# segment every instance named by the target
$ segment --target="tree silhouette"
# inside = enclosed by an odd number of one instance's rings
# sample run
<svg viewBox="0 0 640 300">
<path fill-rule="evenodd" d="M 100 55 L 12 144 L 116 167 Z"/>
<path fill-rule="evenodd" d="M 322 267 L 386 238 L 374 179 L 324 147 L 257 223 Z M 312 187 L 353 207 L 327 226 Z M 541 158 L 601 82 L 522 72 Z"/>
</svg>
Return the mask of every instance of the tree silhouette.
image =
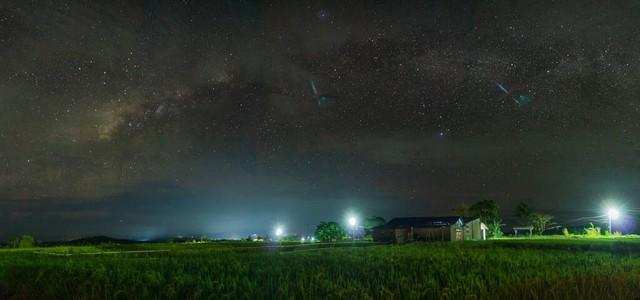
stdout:
<svg viewBox="0 0 640 300">
<path fill-rule="evenodd" d="M 323 242 L 332 242 L 339 241 L 345 239 L 347 235 L 343 228 L 339 224 L 335 222 L 321 222 L 316 228 L 315 233 L 315 237 L 319 240 Z"/>
</svg>

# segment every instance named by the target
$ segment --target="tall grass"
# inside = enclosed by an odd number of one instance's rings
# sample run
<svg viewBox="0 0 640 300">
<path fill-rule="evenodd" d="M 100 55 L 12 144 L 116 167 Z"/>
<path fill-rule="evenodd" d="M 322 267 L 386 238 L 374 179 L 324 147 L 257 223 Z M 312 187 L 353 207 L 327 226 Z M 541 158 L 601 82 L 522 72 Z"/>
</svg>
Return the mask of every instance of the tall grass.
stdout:
<svg viewBox="0 0 640 300">
<path fill-rule="evenodd" d="M 503 299 L 525 298 L 529 299 L 556 298 L 575 299 L 634 298 L 640 296 L 640 259 L 629 248 L 640 249 L 640 244 L 629 242 L 620 245 L 614 242 L 603 242 L 599 247 L 587 248 L 578 242 L 550 241 L 499 241 L 491 243 L 446 243 L 372 246 L 368 247 L 308 249 L 301 251 L 281 251 L 277 249 L 245 248 L 240 244 L 200 244 L 196 245 L 168 244 L 126 247 L 170 249 L 167 253 L 142 253 L 138 254 L 51 256 L 30 252 L 0 252 L 0 284 L 12 297 L 74 299 L 127 299 L 131 298 L 192 299 L 264 299 L 268 298 L 307 299 L 482 299 L 490 298 Z"/>
</svg>

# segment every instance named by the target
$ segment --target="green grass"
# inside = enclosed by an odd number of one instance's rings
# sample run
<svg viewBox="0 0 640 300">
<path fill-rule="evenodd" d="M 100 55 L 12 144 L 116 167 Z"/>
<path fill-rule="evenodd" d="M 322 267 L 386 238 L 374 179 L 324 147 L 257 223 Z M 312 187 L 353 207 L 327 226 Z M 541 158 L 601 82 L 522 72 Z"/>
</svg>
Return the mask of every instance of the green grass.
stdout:
<svg viewBox="0 0 640 300">
<path fill-rule="evenodd" d="M 587 240 L 557 239 L 508 239 L 483 242 L 443 243 L 349 247 L 306 247 L 264 248 L 263 244 L 230 242 L 194 244 L 161 244 L 107 245 L 95 247 L 59 247 L 13 251 L 0 251 L 0 297 L 76 299 L 226 299 L 255 299 L 276 298 L 299 299 L 476 299 L 553 298 L 574 299 L 633 298 L 640 297 L 640 252 L 640 239 L 591 239 Z M 166 252 L 99 254 L 95 252 L 136 251 L 142 250 L 170 250 Z M 67 256 L 49 255 L 45 253 L 75 254 Z"/>
</svg>

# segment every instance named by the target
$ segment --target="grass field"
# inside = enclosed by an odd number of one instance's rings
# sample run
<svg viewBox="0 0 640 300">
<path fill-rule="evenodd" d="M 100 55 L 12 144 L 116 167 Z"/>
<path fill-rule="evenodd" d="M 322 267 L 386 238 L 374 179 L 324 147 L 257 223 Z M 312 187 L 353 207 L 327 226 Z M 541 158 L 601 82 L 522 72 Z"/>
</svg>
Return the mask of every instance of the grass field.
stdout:
<svg viewBox="0 0 640 300">
<path fill-rule="evenodd" d="M 506 299 L 522 298 L 535 299 L 561 298 L 566 299 L 632 299 L 640 296 L 640 239 L 592 239 L 588 240 L 540 239 L 531 240 L 519 239 L 480 242 L 440 243 L 396 245 L 338 245 L 270 247 L 248 242 L 225 242 L 194 244 L 146 244 L 40 248 L 13 250 L 0 250 L 0 298 L 87 299 L 256 299 L 277 298 L 300 299 L 483 299 L 487 298 Z"/>
</svg>

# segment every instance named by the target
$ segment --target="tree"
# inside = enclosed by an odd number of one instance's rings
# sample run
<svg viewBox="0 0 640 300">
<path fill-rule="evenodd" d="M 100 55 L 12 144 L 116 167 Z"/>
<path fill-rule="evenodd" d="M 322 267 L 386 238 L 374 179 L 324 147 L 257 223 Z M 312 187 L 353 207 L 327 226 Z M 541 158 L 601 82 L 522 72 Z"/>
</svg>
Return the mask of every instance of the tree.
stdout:
<svg viewBox="0 0 640 300">
<path fill-rule="evenodd" d="M 502 221 L 499 215 L 499 209 L 497 203 L 493 200 L 484 200 L 476 203 L 472 205 L 469 209 L 470 214 L 479 217 L 482 223 L 484 223 L 488 228 L 490 235 L 494 237 L 498 237 L 502 236 L 501 225 L 502 227 Z"/>
<path fill-rule="evenodd" d="M 364 224 L 365 236 L 368 237 L 371 235 L 372 230 L 374 227 L 382 225 L 386 223 L 386 220 L 382 217 L 377 216 L 374 216 L 367 218 L 364 220 Z"/>
<path fill-rule="evenodd" d="M 34 247 L 36 246 L 36 242 L 34 238 L 33 237 L 28 235 L 24 235 L 24 236 L 15 239 L 10 242 L 10 246 L 13 248 L 29 248 Z"/>
<path fill-rule="evenodd" d="M 516 206 L 515 211 L 515 216 L 523 223 L 528 223 L 530 217 L 532 213 L 532 211 L 528 204 L 521 202 Z"/>
<path fill-rule="evenodd" d="M 553 216 L 545 214 L 537 213 L 532 213 L 529 217 L 529 224 L 533 227 L 533 231 L 538 234 L 541 235 L 546 231 L 551 223 Z"/>
<path fill-rule="evenodd" d="M 467 217 L 468 217 L 471 215 L 470 210 L 470 206 L 467 204 L 463 202 L 454 207 L 451 211 L 454 216 Z"/>
<path fill-rule="evenodd" d="M 335 222 L 321 222 L 316 228 L 315 233 L 315 237 L 319 240 L 323 242 L 332 242 L 339 241 L 345 239 L 347 235 L 343 228 L 339 224 Z"/>
</svg>

